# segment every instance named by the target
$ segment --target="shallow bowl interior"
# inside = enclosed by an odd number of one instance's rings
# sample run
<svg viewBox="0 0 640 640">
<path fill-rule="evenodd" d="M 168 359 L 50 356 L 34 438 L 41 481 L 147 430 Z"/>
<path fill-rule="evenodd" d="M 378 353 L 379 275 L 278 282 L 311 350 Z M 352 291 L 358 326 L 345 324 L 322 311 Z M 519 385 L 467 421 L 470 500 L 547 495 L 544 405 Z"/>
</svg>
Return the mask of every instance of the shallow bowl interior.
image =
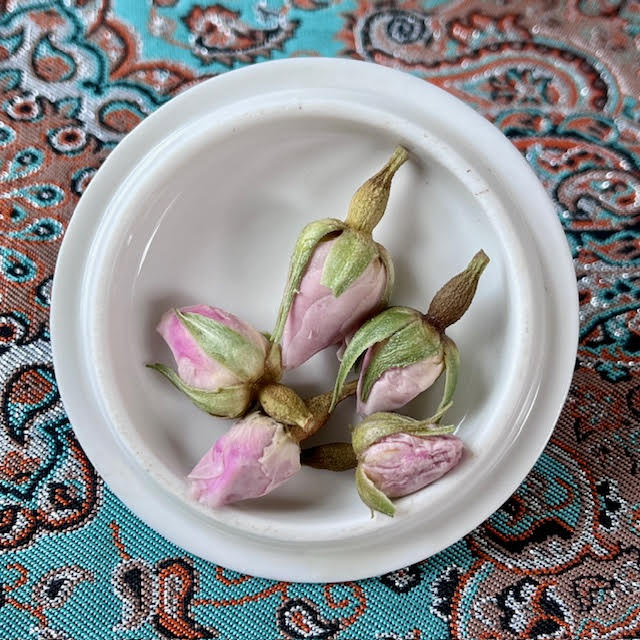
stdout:
<svg viewBox="0 0 640 640">
<path fill-rule="evenodd" d="M 192 132 L 185 132 L 128 182 L 95 261 L 100 293 L 92 318 L 94 356 L 102 365 L 98 381 L 119 438 L 137 463 L 150 471 L 163 488 L 187 503 L 184 476 L 230 423 L 201 413 L 163 378 L 143 365 L 151 361 L 172 364 L 171 354 L 154 329 L 162 313 L 171 307 L 204 302 L 231 311 L 265 332 L 272 330 L 286 276 L 289 257 L 298 232 L 307 222 L 324 217 L 344 217 L 352 192 L 384 163 L 398 141 L 409 146 L 413 159 L 397 173 L 386 215 L 374 235 L 394 256 L 397 277 L 392 302 L 425 310 L 433 293 L 481 248 L 492 258 L 468 314 L 449 331 L 462 352 L 462 366 L 455 406 L 446 419 L 456 424 L 467 448 L 463 466 L 432 489 L 400 503 L 399 514 L 433 509 L 436 499 L 455 499 L 468 471 L 491 465 L 495 441 L 508 439 L 515 425 L 496 416 L 510 416 L 522 382 L 512 357 L 527 352 L 527 336 L 520 330 L 527 303 L 510 272 L 521 251 L 494 215 L 501 205 L 468 166 L 433 135 L 412 139 L 402 123 L 379 125 L 367 113 L 336 113 L 336 108 L 287 110 L 276 107 L 258 116 L 232 118 L 226 124 L 202 123 Z M 356 493 L 352 474 L 306 470 L 267 497 L 211 512 L 196 506 L 205 518 L 220 519 L 241 529 L 282 538 L 334 539 L 395 522 L 381 517 L 374 525 Z M 306 395 L 331 389 L 338 366 L 335 349 L 327 349 L 285 379 Z M 346 401 L 325 429 L 312 442 L 348 440 L 350 426 L 357 422 L 353 401 Z M 443 380 L 406 409 L 414 417 L 426 417 L 436 409 L 442 389 Z"/>
</svg>

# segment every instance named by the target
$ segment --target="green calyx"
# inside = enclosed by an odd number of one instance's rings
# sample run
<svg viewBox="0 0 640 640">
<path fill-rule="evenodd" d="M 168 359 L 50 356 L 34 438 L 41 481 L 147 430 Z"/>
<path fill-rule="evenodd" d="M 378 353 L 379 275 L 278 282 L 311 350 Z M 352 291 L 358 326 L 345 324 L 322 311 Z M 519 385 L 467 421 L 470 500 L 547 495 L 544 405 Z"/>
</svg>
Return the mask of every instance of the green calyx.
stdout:
<svg viewBox="0 0 640 640">
<path fill-rule="evenodd" d="M 388 161 L 382 169 L 363 184 L 355 193 L 351 201 L 345 222 L 350 228 L 370 234 L 381 219 L 385 212 L 390 192 L 391 183 L 396 172 L 410 158 L 406 148 L 398 145 Z"/>
<path fill-rule="evenodd" d="M 356 469 L 356 487 L 361 500 L 374 511 L 380 512 L 390 517 L 395 516 L 395 507 L 391 500 L 382 492 L 376 487 L 364 471 L 362 465 L 358 465 Z"/>
<path fill-rule="evenodd" d="M 381 303 L 381 309 L 387 306 L 389 302 L 395 281 L 395 270 L 392 258 L 390 253 L 383 245 L 376 243 L 380 259 L 381 259 L 385 269 L 386 280 L 386 284 Z"/>
<path fill-rule="evenodd" d="M 336 299 L 340 296 L 362 275 L 372 261 L 378 257 L 378 250 L 375 242 L 367 235 L 357 231 L 347 229 L 341 232 L 335 241 L 324 264 L 322 279 L 322 284 L 331 290 Z"/>
<path fill-rule="evenodd" d="M 382 312 L 364 324 L 355 334 L 345 350 L 335 383 L 332 410 L 342 390 L 349 372 L 353 367 L 360 356 L 370 347 L 377 343 L 383 342 L 407 326 L 421 320 L 420 314 L 415 310 L 405 307 L 392 307 Z"/>
<path fill-rule="evenodd" d="M 157 371 L 164 375 L 170 382 L 191 399 L 194 404 L 199 408 L 214 416 L 233 418 L 239 417 L 245 413 L 253 401 L 253 390 L 250 384 L 242 384 L 224 388 L 214 391 L 207 391 L 192 387 L 184 383 L 175 371 L 164 365 L 156 363 L 147 365 L 148 367 Z"/>
<path fill-rule="evenodd" d="M 370 359 L 366 369 L 361 373 L 363 380 L 361 395 L 362 400 L 366 401 L 373 385 L 388 369 L 408 366 L 429 358 L 442 359 L 442 337 L 440 333 L 428 324 L 418 318 L 413 322 L 400 329 L 383 342 L 377 344 Z"/>
<path fill-rule="evenodd" d="M 290 262 L 288 278 L 275 327 L 271 335 L 272 343 L 280 343 L 288 315 L 295 296 L 299 289 L 300 283 L 303 277 L 310 259 L 319 242 L 332 233 L 338 232 L 346 228 L 345 223 L 339 220 L 329 218 L 309 223 L 302 231 L 298 237 Z"/>
<path fill-rule="evenodd" d="M 288 425 L 296 425 L 305 431 L 307 431 L 313 420 L 313 415 L 305 403 L 294 390 L 284 385 L 275 383 L 263 386 L 258 393 L 258 399 L 265 413 L 278 422 Z"/>
<path fill-rule="evenodd" d="M 271 342 L 265 363 L 265 369 L 263 377 L 261 381 L 266 384 L 272 382 L 278 382 L 282 376 L 282 372 L 281 349 L 279 344 Z"/>
<path fill-rule="evenodd" d="M 440 408 L 437 413 L 425 420 L 417 420 L 410 417 L 388 412 L 381 412 L 373 414 L 362 420 L 354 429 L 352 435 L 352 444 L 355 454 L 359 458 L 367 448 L 384 437 L 400 433 L 405 433 L 420 437 L 424 437 L 450 434 L 455 431 L 455 427 L 450 425 L 442 426 L 437 424 L 444 413 L 450 408 L 451 403 Z"/>
<path fill-rule="evenodd" d="M 459 350 L 453 340 L 448 337 L 443 335 L 443 349 L 445 372 L 445 385 L 442 399 L 436 413 L 442 415 L 452 403 L 452 399 L 457 385 L 458 375 L 460 360 Z"/>
<path fill-rule="evenodd" d="M 231 329 L 225 325 L 203 315 L 175 310 L 176 315 L 203 351 L 211 358 L 221 364 L 245 382 L 253 381 L 260 377 L 264 370 L 265 354 L 261 349 L 243 335 Z"/>
</svg>

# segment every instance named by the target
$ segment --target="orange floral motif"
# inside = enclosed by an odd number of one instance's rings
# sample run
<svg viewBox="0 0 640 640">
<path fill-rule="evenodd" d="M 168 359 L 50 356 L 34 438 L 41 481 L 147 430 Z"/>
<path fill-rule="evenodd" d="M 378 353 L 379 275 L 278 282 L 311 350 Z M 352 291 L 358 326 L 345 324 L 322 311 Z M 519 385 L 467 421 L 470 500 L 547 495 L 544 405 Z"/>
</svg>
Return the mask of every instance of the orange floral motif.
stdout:
<svg viewBox="0 0 640 640">
<path fill-rule="evenodd" d="M 260 56 L 269 56 L 273 51 L 282 49 L 287 40 L 292 37 L 298 26 L 298 21 L 289 19 L 284 9 L 279 15 L 277 25 L 269 29 L 257 29 L 251 27 L 241 19 L 241 12 L 233 11 L 220 4 L 206 6 L 194 5 L 189 13 L 182 19 L 190 32 L 192 42 L 191 51 L 205 63 L 217 62 L 230 67 L 235 61 L 248 62 L 254 61 Z"/>
<path fill-rule="evenodd" d="M 4 456 L 0 464 L 0 478 L 19 485 L 27 481 L 30 473 L 39 466 L 41 460 L 36 457 L 31 458 L 24 455 L 18 451 L 9 451 Z"/>
</svg>

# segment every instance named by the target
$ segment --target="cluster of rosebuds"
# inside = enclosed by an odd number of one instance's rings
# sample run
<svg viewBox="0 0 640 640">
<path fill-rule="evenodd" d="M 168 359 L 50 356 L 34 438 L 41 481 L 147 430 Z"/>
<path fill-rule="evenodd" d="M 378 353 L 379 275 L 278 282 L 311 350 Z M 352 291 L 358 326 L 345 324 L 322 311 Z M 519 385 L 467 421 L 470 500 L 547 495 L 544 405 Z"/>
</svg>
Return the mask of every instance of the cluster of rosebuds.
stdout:
<svg viewBox="0 0 640 640">
<path fill-rule="evenodd" d="M 426 314 L 412 308 L 388 306 L 394 280 L 393 262 L 388 251 L 372 239 L 372 232 L 384 214 L 394 174 L 408 159 L 407 150 L 398 146 L 385 166 L 354 193 L 345 221 L 330 218 L 310 223 L 300 233 L 291 259 L 287 282 L 274 331 L 269 336 L 221 309 L 200 305 L 170 310 L 162 318 L 157 329 L 173 353 L 178 371 L 160 364 L 151 364 L 201 409 L 215 416 L 238 419 L 213 446 L 188 475 L 193 498 L 215 508 L 237 501 L 265 495 L 295 475 L 303 464 L 335 471 L 356 468 L 357 493 L 370 508 L 390 516 L 396 512 L 391 499 L 414 493 L 443 475 L 460 461 L 463 445 L 452 427 L 439 424 L 451 404 L 457 381 L 459 357 L 457 346 L 444 332 L 464 314 L 473 299 L 479 278 L 490 259 L 480 250 L 465 269 L 445 284 L 435 295 Z M 289 387 L 279 383 L 284 371 L 294 370 L 323 349 L 341 345 L 342 357 L 333 391 L 305 400 Z M 351 442 L 332 444 L 301 450 L 301 442 L 318 431 L 328 420 L 337 403 L 354 394 L 362 420 L 351 432 Z M 393 413 L 429 387 L 445 372 L 444 396 L 434 416 L 424 421 Z M 360 362 L 358 379 L 347 382 L 348 374 Z"/>
</svg>

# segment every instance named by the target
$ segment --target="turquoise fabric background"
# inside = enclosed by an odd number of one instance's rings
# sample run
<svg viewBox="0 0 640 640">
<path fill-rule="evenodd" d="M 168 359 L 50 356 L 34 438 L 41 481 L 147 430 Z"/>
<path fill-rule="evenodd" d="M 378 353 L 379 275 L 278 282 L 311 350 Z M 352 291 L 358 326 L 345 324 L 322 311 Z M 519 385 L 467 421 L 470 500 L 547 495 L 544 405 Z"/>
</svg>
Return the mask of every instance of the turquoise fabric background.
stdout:
<svg viewBox="0 0 640 640">
<path fill-rule="evenodd" d="M 223 638 L 233 640 L 444 640 L 453 639 L 640 638 L 640 373 L 640 108 L 640 6 L 636 0 L 497 1 L 221 0 L 221 4 L 183 0 L 0 0 L 0 640 L 75 639 Z M 119 139 L 155 108 L 198 81 L 253 62 L 299 55 L 345 56 L 393 66 L 437 84 L 467 102 L 503 130 L 526 157 L 553 198 L 573 254 L 581 302 L 581 337 L 572 389 L 552 439 L 533 471 L 506 504 L 474 532 L 437 556 L 378 578 L 339 585 L 288 584 L 240 575 L 191 556 L 147 528 L 110 493 L 78 446 L 61 404 L 52 369 L 48 329 L 51 283 L 56 254 L 73 210 L 89 180 Z"/>
</svg>

